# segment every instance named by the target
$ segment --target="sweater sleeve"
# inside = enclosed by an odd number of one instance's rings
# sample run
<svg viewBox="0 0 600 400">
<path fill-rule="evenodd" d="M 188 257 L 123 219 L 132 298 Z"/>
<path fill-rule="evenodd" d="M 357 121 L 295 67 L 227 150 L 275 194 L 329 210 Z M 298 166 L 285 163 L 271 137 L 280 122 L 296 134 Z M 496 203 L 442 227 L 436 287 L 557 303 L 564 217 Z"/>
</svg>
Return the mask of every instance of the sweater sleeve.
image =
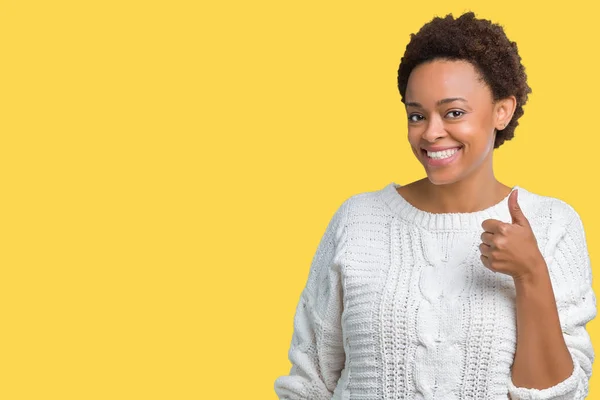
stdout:
<svg viewBox="0 0 600 400">
<path fill-rule="evenodd" d="M 276 378 L 274 386 L 278 399 L 297 400 L 330 400 L 345 364 L 345 359 L 341 323 L 341 315 L 343 310 L 341 274 L 339 260 L 345 246 L 345 229 L 348 201 L 347 199 L 338 209 L 330 221 L 313 257 L 307 280 L 296 308 L 294 320 L 294 329 L 288 354 L 292 366 L 289 374 Z"/>
<path fill-rule="evenodd" d="M 546 260 L 553 277 L 553 286 L 562 330 L 566 344 L 573 360 L 573 369 L 571 375 L 563 381 L 549 388 L 539 389 L 515 387 L 511 378 L 509 382 L 509 393 L 512 400 L 550 400 L 578 400 L 585 399 L 588 393 L 595 353 L 585 325 L 597 315 L 596 297 L 592 287 L 592 273 L 584 228 L 580 217 L 569 205 L 572 215 L 569 223 L 561 228 L 554 230 L 554 235 L 550 237 L 549 244 L 553 248 Z"/>
</svg>

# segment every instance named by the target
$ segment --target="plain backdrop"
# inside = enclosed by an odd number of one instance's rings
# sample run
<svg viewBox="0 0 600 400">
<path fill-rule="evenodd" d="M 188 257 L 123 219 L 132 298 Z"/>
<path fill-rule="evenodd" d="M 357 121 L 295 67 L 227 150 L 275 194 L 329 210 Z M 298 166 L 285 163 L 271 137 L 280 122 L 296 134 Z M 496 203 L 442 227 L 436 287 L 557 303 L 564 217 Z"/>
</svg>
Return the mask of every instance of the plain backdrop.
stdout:
<svg viewBox="0 0 600 400">
<path fill-rule="evenodd" d="M 495 151 L 495 172 L 501 182 L 565 200 L 581 214 L 595 275 L 600 267 L 600 211 L 597 206 L 599 128 L 597 43 L 600 38 L 597 18 L 600 7 L 592 0 L 540 5 L 533 2 L 427 1 L 302 1 L 30 1 L 0 1 L 0 325 L 0 399 L 275 399 L 273 380 L 289 371 L 288 351 L 292 334 L 294 312 L 318 243 L 332 214 L 350 195 L 379 189 L 393 181 L 403 185 L 425 176 L 408 145 L 405 113 L 396 86 L 396 70 L 410 35 L 435 16 L 469 11 L 503 25 L 510 39 L 517 41 L 533 90 L 514 138 Z M 594 371 L 590 398 L 600 398 L 600 373 Z M 597 320 L 587 325 L 596 345 L 600 342 Z"/>
</svg>

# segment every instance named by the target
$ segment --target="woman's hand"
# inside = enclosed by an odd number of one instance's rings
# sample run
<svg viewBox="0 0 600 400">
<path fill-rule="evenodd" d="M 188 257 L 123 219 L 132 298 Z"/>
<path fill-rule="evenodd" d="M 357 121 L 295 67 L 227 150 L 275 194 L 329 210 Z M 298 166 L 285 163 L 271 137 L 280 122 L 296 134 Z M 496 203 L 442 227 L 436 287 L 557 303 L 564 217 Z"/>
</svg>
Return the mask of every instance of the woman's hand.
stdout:
<svg viewBox="0 0 600 400">
<path fill-rule="evenodd" d="M 512 276 L 515 280 L 527 278 L 537 274 L 541 267 L 547 268 L 542 254 L 539 249 L 538 244 L 529 222 L 523 213 L 517 201 L 517 189 L 509 194 L 508 203 L 510 214 L 512 218 L 512 224 L 493 219 L 486 219 L 482 224 L 484 231 L 481 236 L 482 242 L 479 247 L 481 252 L 481 260 L 486 267 L 494 272 L 499 272 Z"/>
</svg>

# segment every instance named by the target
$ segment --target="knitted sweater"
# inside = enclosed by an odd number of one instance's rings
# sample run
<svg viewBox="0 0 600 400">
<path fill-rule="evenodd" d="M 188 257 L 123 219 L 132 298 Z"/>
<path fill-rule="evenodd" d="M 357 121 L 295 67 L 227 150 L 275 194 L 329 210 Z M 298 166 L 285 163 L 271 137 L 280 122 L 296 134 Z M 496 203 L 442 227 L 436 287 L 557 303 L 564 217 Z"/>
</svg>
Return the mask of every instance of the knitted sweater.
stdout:
<svg viewBox="0 0 600 400">
<path fill-rule="evenodd" d="M 507 198 L 484 210 L 468 213 L 431 213 L 415 208 L 396 191 L 398 184 L 391 182 L 380 190 L 356 194 L 345 200 L 332 217 L 314 255 L 294 316 L 294 329 L 288 356 L 292 365 L 289 374 L 276 378 L 274 386 L 278 398 L 291 400 L 348 399 L 372 400 L 387 399 L 585 399 L 595 354 L 585 326 L 596 316 L 596 297 L 591 285 L 592 276 L 584 229 L 578 213 L 561 199 L 535 194 L 517 186 L 521 209 L 530 223 L 548 267 L 565 341 L 573 359 L 573 373 L 562 382 L 542 390 L 518 387 L 513 384 L 510 371 L 516 349 L 516 295 L 513 277 L 487 269 L 480 260 L 481 222 L 490 218 L 512 223 Z"/>
</svg>

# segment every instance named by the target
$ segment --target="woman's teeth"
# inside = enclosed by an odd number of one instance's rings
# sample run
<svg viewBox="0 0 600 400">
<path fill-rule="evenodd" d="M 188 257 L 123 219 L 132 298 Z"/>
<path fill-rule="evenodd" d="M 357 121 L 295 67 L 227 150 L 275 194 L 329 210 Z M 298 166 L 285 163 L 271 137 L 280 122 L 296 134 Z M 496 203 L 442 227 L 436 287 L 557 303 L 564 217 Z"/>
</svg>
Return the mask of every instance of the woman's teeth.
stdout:
<svg viewBox="0 0 600 400">
<path fill-rule="evenodd" d="M 459 148 L 453 148 L 455 149 L 451 149 L 437 152 L 431 152 L 427 151 L 427 155 L 431 158 L 438 159 L 442 159 L 447 158 L 451 156 L 459 150 Z"/>
</svg>

